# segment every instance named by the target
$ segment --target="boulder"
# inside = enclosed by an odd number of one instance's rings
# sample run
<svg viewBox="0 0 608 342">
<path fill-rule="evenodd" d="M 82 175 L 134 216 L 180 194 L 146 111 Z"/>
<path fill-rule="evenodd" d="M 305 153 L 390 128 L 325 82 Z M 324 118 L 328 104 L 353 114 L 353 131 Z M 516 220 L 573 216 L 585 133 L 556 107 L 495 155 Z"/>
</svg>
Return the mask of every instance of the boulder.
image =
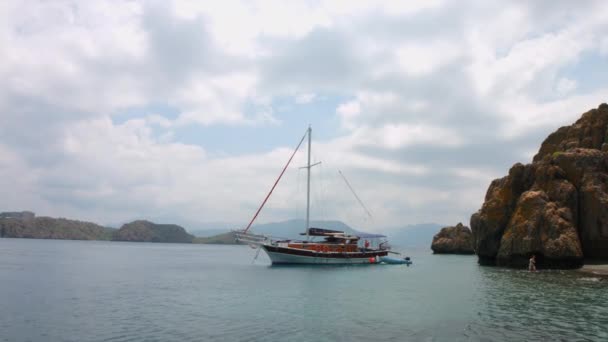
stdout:
<svg viewBox="0 0 608 342">
<path fill-rule="evenodd" d="M 493 263 L 499 249 L 501 238 L 520 195 L 525 189 L 529 187 L 532 178 L 533 168 L 529 165 L 524 166 L 518 163 L 511 168 L 508 176 L 493 181 L 490 185 L 485 197 L 485 201 L 481 209 L 471 217 L 471 225 L 474 243 L 474 248 L 482 264 Z"/>
<path fill-rule="evenodd" d="M 462 223 L 459 223 L 455 226 L 442 228 L 439 233 L 434 236 L 431 248 L 435 254 L 474 254 L 473 245 L 473 237 L 471 231 L 468 227 L 462 225 Z"/>
</svg>

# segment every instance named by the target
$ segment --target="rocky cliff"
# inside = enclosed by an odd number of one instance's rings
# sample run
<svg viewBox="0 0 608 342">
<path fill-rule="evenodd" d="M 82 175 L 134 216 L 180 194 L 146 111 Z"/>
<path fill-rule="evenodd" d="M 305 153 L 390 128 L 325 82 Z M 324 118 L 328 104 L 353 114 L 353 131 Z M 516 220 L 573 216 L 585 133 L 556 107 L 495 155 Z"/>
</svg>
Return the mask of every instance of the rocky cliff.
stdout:
<svg viewBox="0 0 608 342">
<path fill-rule="evenodd" d="M 450 227 L 445 227 L 440 230 L 440 232 L 433 237 L 431 248 L 435 254 L 474 254 L 473 245 L 473 239 L 471 230 L 467 227 L 462 225 L 462 223 L 458 223 L 456 226 Z"/>
<path fill-rule="evenodd" d="M 191 243 L 193 242 L 194 236 L 187 233 L 183 227 L 172 224 L 157 224 L 143 220 L 139 220 L 124 225 L 117 231 L 113 235 L 112 240 L 117 241 L 151 242 Z"/>
<path fill-rule="evenodd" d="M 608 104 L 603 104 L 585 113 L 573 125 L 560 128 L 545 139 L 530 165 L 515 164 L 504 178 L 494 180 L 489 186 L 481 209 L 470 217 L 475 249 L 481 263 L 520 267 L 525 267 L 527 260 L 531 254 L 536 254 L 538 267 L 580 267 L 587 258 L 608 258 Z"/>
<path fill-rule="evenodd" d="M 61 239 L 76 240 L 109 240 L 112 234 L 115 229 L 103 227 L 94 223 L 67 219 L 63 218 L 37 217 L 31 212 L 7 212 L 5 213 L 0 213 L 0 237 L 13 238 Z"/>
</svg>

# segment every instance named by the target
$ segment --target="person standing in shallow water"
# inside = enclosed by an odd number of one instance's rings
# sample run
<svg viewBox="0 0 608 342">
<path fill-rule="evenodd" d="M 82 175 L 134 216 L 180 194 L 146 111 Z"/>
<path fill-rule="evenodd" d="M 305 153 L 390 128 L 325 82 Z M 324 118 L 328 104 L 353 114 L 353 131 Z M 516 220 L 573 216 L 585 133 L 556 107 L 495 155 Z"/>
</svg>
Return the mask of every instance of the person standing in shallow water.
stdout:
<svg viewBox="0 0 608 342">
<path fill-rule="evenodd" d="M 536 270 L 536 260 L 535 255 L 532 255 L 530 259 L 529 260 L 529 271 L 531 272 L 535 272 Z"/>
</svg>

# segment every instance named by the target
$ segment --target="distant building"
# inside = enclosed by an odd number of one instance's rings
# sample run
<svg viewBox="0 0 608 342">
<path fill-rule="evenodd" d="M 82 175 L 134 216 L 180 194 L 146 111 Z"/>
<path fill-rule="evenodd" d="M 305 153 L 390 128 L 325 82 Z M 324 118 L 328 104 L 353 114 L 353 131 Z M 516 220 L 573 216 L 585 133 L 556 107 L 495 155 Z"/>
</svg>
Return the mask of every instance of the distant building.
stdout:
<svg viewBox="0 0 608 342">
<path fill-rule="evenodd" d="M 33 212 L 27 211 L 23 211 L 21 212 L 4 212 L 0 213 L 0 219 L 10 219 L 27 220 L 31 220 L 35 218 L 35 213 Z"/>
</svg>

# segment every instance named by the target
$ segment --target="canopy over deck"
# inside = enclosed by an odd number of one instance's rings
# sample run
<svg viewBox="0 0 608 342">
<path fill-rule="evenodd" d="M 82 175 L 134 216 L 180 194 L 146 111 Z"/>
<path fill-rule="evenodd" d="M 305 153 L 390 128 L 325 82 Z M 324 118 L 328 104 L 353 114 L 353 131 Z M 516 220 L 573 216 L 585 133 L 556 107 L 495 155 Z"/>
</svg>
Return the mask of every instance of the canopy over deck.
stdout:
<svg viewBox="0 0 608 342">
<path fill-rule="evenodd" d="M 381 234 L 376 234 L 360 232 L 355 235 L 357 236 L 364 239 L 384 238 L 386 238 L 386 236 Z"/>
<path fill-rule="evenodd" d="M 340 235 L 344 235 L 346 234 L 342 231 L 332 230 L 320 228 L 312 228 L 312 227 L 308 229 L 308 235 L 313 236 L 331 236 Z M 300 235 L 306 235 L 306 233 L 300 233 Z"/>
</svg>

